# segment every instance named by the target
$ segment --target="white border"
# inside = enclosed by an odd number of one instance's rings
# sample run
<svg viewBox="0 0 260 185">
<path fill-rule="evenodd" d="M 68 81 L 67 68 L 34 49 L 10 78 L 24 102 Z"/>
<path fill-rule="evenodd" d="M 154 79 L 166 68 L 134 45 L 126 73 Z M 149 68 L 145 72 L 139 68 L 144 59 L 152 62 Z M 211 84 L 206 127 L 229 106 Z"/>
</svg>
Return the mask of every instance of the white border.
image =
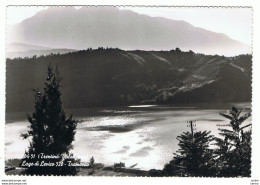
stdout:
<svg viewBox="0 0 260 185">
<path fill-rule="evenodd" d="M 250 185 L 251 179 L 259 179 L 260 175 L 260 158 L 259 160 L 260 152 L 259 146 L 260 136 L 260 112 L 260 87 L 259 83 L 260 77 L 260 31 L 260 6 L 257 6 L 258 2 L 257 0 L 228 0 L 230 1 L 222 0 L 177 0 L 173 1 L 169 0 L 130 0 L 126 1 L 118 0 L 79 0 L 75 1 L 67 0 L 40 0 L 36 1 L 32 0 L 1 0 L 0 5 L 0 83 L 0 142 L 0 180 L 5 179 L 26 179 L 28 185 L 41 184 L 60 184 L 64 185 L 69 184 L 104 184 L 109 185 L 122 184 L 126 185 L 131 184 L 147 184 L 151 185 L 170 184 L 195 184 L 206 184 L 210 183 L 211 185 L 218 184 L 234 184 L 238 185 L 241 184 Z M 253 96 L 252 105 L 253 135 L 252 178 L 238 178 L 234 179 L 230 178 L 172 178 L 174 177 L 166 178 L 151 178 L 147 177 L 143 178 L 137 177 L 70 177 L 42 177 L 35 176 L 31 177 L 25 176 L 6 176 L 4 172 L 4 141 L 5 119 L 5 37 L 6 11 L 5 7 L 8 5 L 147 5 L 154 5 L 158 6 L 162 5 L 171 6 L 252 6 L 253 8 L 253 78 Z"/>
</svg>

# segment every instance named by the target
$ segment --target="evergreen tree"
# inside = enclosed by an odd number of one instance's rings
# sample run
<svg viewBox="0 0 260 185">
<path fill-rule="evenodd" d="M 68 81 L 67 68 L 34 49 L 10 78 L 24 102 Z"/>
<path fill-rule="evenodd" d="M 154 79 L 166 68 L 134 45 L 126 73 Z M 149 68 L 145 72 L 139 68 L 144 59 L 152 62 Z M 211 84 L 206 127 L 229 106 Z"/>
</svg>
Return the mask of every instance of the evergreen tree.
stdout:
<svg viewBox="0 0 260 185">
<path fill-rule="evenodd" d="M 89 165 L 92 169 L 92 170 L 93 171 L 88 174 L 93 175 L 95 170 L 95 161 L 93 156 L 90 158 Z"/>
<path fill-rule="evenodd" d="M 191 132 L 185 132 L 176 138 L 179 140 L 179 144 L 180 149 L 175 153 L 174 152 L 174 157 L 172 161 L 168 164 L 166 164 L 163 170 L 164 174 L 167 176 L 214 176 L 215 170 L 214 166 L 213 153 L 212 149 L 209 148 L 211 142 L 214 138 L 210 133 L 210 131 L 204 131 L 194 132 L 193 127 L 191 121 Z"/>
<path fill-rule="evenodd" d="M 74 167 L 68 167 L 67 163 L 69 160 L 67 159 L 64 160 L 63 155 L 70 155 L 69 152 L 72 147 L 72 143 L 74 139 L 77 124 L 77 120 L 73 119 L 71 115 L 68 119 L 66 116 L 62 106 L 60 87 L 60 83 L 62 79 L 59 72 L 57 66 L 54 70 L 50 64 L 48 70 L 47 76 L 43 93 L 38 90 L 34 90 L 35 94 L 35 100 L 34 111 L 32 115 L 27 114 L 27 118 L 30 124 L 29 129 L 27 133 L 20 135 L 25 139 L 29 137 L 30 139 L 30 145 L 28 151 L 26 151 L 25 156 L 21 164 L 28 162 L 37 163 L 37 160 L 41 165 L 41 162 L 48 163 L 52 163 L 56 166 L 32 166 L 27 168 L 27 173 L 32 174 L 55 174 L 60 175 L 73 174 L 77 173 Z M 42 159 L 41 155 L 58 156 L 58 158 L 52 159 Z M 69 161 L 73 162 L 75 160 L 73 158 Z"/>
<path fill-rule="evenodd" d="M 250 176 L 251 172 L 251 129 L 247 130 L 248 131 L 244 130 L 252 125 L 250 124 L 243 125 L 244 121 L 250 117 L 252 113 L 247 113 L 241 116 L 240 115 L 242 111 L 234 107 L 232 107 L 228 114 L 219 113 L 220 115 L 230 120 L 229 124 L 225 126 L 232 128 L 230 129 L 219 129 L 220 131 L 221 138 L 215 138 L 216 143 L 217 147 L 215 151 L 217 161 L 218 171 L 218 176 L 226 176 L 230 177 L 235 176 Z"/>
</svg>

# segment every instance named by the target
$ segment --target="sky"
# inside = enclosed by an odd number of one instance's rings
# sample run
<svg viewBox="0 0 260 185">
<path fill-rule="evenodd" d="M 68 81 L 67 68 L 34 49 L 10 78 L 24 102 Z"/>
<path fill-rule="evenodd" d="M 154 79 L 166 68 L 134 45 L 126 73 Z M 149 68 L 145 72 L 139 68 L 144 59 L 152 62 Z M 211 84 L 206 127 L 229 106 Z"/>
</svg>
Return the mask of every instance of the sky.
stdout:
<svg viewBox="0 0 260 185">
<path fill-rule="evenodd" d="M 119 10 L 131 10 L 140 14 L 144 14 L 153 17 L 162 17 L 175 20 L 183 20 L 197 27 L 200 27 L 212 31 L 225 34 L 231 38 L 242 42 L 246 44 L 251 45 L 252 21 L 252 10 L 249 8 L 219 8 L 207 7 L 203 8 L 199 7 L 194 8 L 180 7 L 120 7 Z M 49 8 L 48 7 L 34 6 L 25 6 L 21 7 L 13 6 L 9 6 L 7 9 L 7 24 L 15 24 L 20 22 L 27 18 L 31 17 L 41 10 Z M 80 8 L 79 6 L 75 8 Z"/>
</svg>

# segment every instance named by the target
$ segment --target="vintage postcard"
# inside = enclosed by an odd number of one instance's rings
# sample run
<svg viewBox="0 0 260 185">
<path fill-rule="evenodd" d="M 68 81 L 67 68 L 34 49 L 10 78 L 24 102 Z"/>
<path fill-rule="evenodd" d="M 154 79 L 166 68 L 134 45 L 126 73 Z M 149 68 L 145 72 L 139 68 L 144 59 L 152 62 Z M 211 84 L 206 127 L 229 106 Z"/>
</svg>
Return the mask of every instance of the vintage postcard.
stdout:
<svg viewBox="0 0 260 185">
<path fill-rule="evenodd" d="M 255 123 L 252 116 L 252 94 L 252 66 L 253 62 L 252 27 L 253 8 L 249 6 L 235 7 L 195 7 L 161 6 L 23 6 L 8 5 L 6 9 L 5 62 L 5 88 L 4 171 L 6 179 L 11 176 L 29 177 L 34 175 L 47 176 L 88 176 L 153 177 L 190 177 L 231 178 L 252 177 L 252 153 L 254 149 L 252 145 L 252 129 Z M 249 183 L 258 184 L 258 179 Z"/>
</svg>

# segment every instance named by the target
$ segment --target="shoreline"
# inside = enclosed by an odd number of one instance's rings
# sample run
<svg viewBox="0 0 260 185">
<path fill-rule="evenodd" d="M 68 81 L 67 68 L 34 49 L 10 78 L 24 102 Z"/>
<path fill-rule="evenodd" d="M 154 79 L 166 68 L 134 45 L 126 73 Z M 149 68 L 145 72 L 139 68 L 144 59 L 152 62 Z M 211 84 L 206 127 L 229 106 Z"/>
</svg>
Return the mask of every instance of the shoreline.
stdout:
<svg viewBox="0 0 260 185">
<path fill-rule="evenodd" d="M 93 172 L 93 168 L 89 167 L 91 166 L 85 167 L 77 167 L 78 173 L 74 176 L 127 176 L 131 177 L 142 176 L 149 176 L 149 170 L 141 170 L 137 168 L 132 167 L 124 167 L 114 168 L 116 167 L 110 165 L 106 165 L 102 163 L 95 163 L 94 166 L 94 174 Z M 9 160 L 5 160 L 5 174 L 8 175 L 18 175 L 31 176 L 24 173 L 26 168 L 21 168 L 19 165 L 21 161 L 21 159 L 7 159 Z"/>
</svg>

